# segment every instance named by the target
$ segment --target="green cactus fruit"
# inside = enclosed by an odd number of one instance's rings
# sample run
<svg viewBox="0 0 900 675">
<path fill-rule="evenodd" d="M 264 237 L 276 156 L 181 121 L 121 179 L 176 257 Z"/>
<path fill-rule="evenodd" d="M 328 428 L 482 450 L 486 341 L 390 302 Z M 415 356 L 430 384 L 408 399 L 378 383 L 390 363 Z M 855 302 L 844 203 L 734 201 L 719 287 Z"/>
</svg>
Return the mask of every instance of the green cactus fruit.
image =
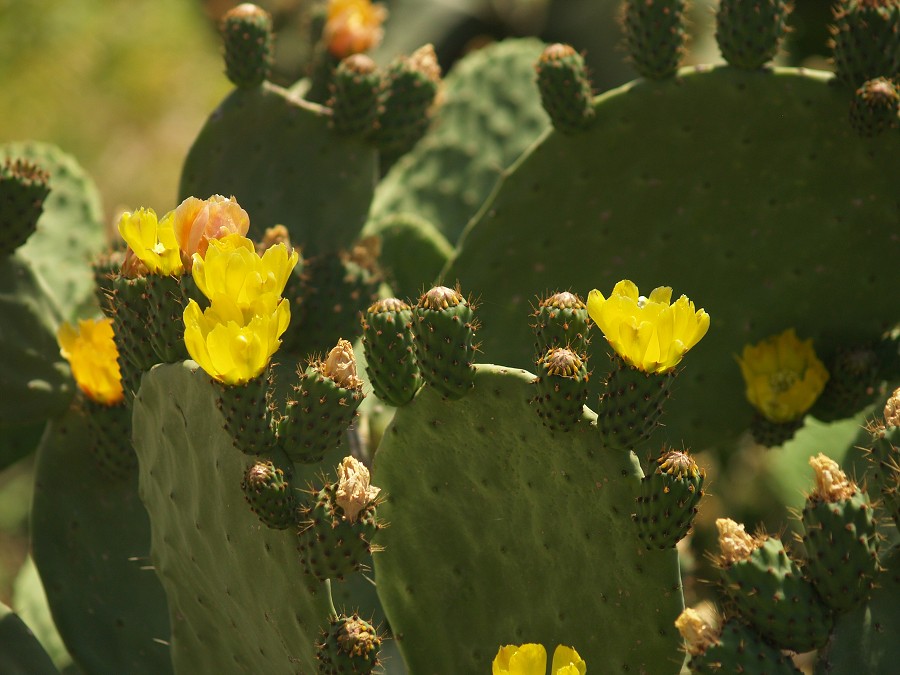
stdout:
<svg viewBox="0 0 900 675">
<path fill-rule="evenodd" d="M 409 150 L 425 133 L 430 123 L 430 110 L 434 103 L 440 81 L 441 72 L 433 46 L 425 45 L 409 56 L 397 59 L 389 67 L 386 73 L 380 97 L 377 127 L 371 138 L 376 147 L 391 161 Z"/>
<path fill-rule="evenodd" d="M 838 612 L 846 611 L 866 601 L 871 594 L 878 567 L 877 554 L 878 544 L 874 514 L 867 495 L 841 471 L 838 464 L 824 455 L 820 454 L 809 461 L 815 472 L 816 487 L 807 499 L 801 517 L 805 532 L 803 539 L 806 550 L 806 576 L 815 586 L 820 596 L 828 606 Z"/>
<path fill-rule="evenodd" d="M 222 19 L 220 29 L 224 43 L 226 74 L 232 83 L 241 88 L 252 88 L 260 85 L 269 77 L 272 61 L 272 18 L 268 12 L 251 3 L 244 3 L 229 10 Z"/>
<path fill-rule="evenodd" d="M 635 516 L 639 536 L 648 549 L 661 549 L 672 548 L 689 532 L 698 509 L 698 504 L 704 493 L 705 470 L 699 467 L 687 451 L 664 450 L 655 461 L 656 467 L 641 480 L 641 494 L 637 498 L 637 512 Z"/>
<path fill-rule="evenodd" d="M 866 488 L 868 493 L 896 523 L 900 527 L 900 460 L 900 390 L 896 390 L 888 400 L 885 406 L 883 419 L 876 419 L 868 425 L 867 429 L 871 435 L 871 445 L 867 450 L 868 465 L 865 475 Z"/>
<path fill-rule="evenodd" d="M 241 486 L 250 508 L 264 524 L 273 529 L 287 529 L 297 524 L 297 502 L 294 491 L 289 482 L 292 477 L 292 465 L 286 461 L 273 462 L 267 459 L 261 459 L 248 466 L 243 477 Z"/>
<path fill-rule="evenodd" d="M 880 77 L 895 78 L 900 74 L 900 0 L 842 0 L 834 9 L 835 25 L 831 27 L 834 65 L 837 78 L 855 90 L 871 79 Z"/>
<path fill-rule="evenodd" d="M 293 321 L 284 338 L 284 350 L 298 354 L 308 354 L 322 349 L 323 345 L 333 344 L 340 338 L 355 338 L 360 332 L 359 316 L 376 299 L 381 277 L 377 266 L 378 250 L 377 240 L 367 238 L 361 241 L 348 252 L 326 253 L 306 260 L 301 280 L 301 291 L 299 295 L 289 295 L 295 308 L 299 305 L 298 320 Z"/>
<path fill-rule="evenodd" d="M 803 652 L 821 647 L 827 641 L 833 622 L 832 613 L 819 599 L 812 584 L 803 578 L 801 569 L 787 554 L 780 539 L 765 535 L 751 536 L 744 531 L 744 526 L 727 519 L 718 519 L 716 523 L 719 533 L 720 555 L 717 559 L 724 588 L 731 602 L 743 617 L 766 639 L 779 648 Z"/>
<path fill-rule="evenodd" d="M 153 275 L 147 275 L 147 292 L 149 323 L 144 330 L 157 357 L 158 362 L 167 363 L 179 362 L 189 358 L 184 341 L 185 328 L 183 318 L 185 302 L 181 277 Z"/>
<path fill-rule="evenodd" d="M 114 330 L 120 355 L 120 366 L 124 358 L 139 371 L 146 371 L 157 362 L 157 357 L 147 337 L 147 327 L 149 323 L 148 283 L 147 278 L 142 276 L 130 278 L 121 273 L 113 277 L 112 317 L 114 324 Z M 127 372 L 123 369 L 123 375 Z"/>
<path fill-rule="evenodd" d="M 379 655 L 382 639 L 374 626 L 355 613 L 351 616 L 342 616 L 332 617 L 328 628 L 323 634 L 317 645 L 318 673 L 322 675 L 371 675 L 380 664 Z"/>
<path fill-rule="evenodd" d="M 756 411 L 750 423 L 751 434 L 755 442 L 767 448 L 779 447 L 793 438 L 796 433 L 803 425 L 803 417 L 785 422 L 775 422 L 768 419 Z"/>
<path fill-rule="evenodd" d="M 352 347 L 348 341 L 340 339 L 324 360 L 313 360 L 300 377 L 299 386 L 294 386 L 294 394 L 296 398 L 287 402 L 285 414 L 278 424 L 279 443 L 292 461 L 307 464 L 320 462 L 326 452 L 339 446 L 347 429 L 357 414 L 357 409 L 364 397 L 362 380 L 357 376 L 356 362 Z"/>
<path fill-rule="evenodd" d="M 247 455 L 256 455 L 271 452 L 275 445 L 275 435 L 273 429 L 269 406 L 271 387 L 270 373 L 268 370 L 244 384 L 228 385 L 212 379 L 213 385 L 218 394 L 217 399 L 217 406 L 224 419 L 224 427 L 231 437 L 233 446 Z"/>
<path fill-rule="evenodd" d="M 113 250 L 102 253 L 95 258 L 92 263 L 92 270 L 94 282 L 94 295 L 101 310 L 106 317 L 114 320 L 114 279 L 119 274 L 124 258 L 124 251 Z"/>
<path fill-rule="evenodd" d="M 323 488 L 317 492 L 311 492 L 313 499 L 301 508 L 298 535 L 298 552 L 307 572 L 318 580 L 334 579 L 343 580 L 346 575 L 361 569 L 372 553 L 378 550 L 372 542 L 373 537 L 381 527 L 376 518 L 377 497 L 380 489 L 370 484 L 368 469 L 352 457 L 346 457 L 338 468 L 338 482 L 326 482 Z"/>
<path fill-rule="evenodd" d="M 684 26 L 685 0 L 626 0 L 623 9 L 623 22 L 626 47 L 629 53 L 632 64 L 641 76 L 650 79 L 665 79 L 675 75 L 685 50 L 686 35 Z"/>
<path fill-rule="evenodd" d="M 131 407 L 124 401 L 115 405 L 105 405 L 86 399 L 84 403 L 85 411 L 93 436 L 90 450 L 102 473 L 113 480 L 126 480 L 135 475 L 137 471 L 137 458 L 132 447 L 131 436 Z"/>
<path fill-rule="evenodd" d="M 412 330 L 414 335 L 416 358 L 422 376 L 427 384 L 449 399 L 459 399 L 471 389 L 474 375 L 473 359 L 476 349 L 474 339 L 477 327 L 472 306 L 463 296 L 459 289 L 453 289 L 443 286 L 436 286 L 425 292 L 419 299 L 413 311 Z"/>
<path fill-rule="evenodd" d="M 786 0 L 721 0 L 716 16 L 716 38 L 723 57 L 732 66 L 747 70 L 756 70 L 760 68 L 774 57 L 786 32 L 786 19 L 792 8 Z"/>
<path fill-rule="evenodd" d="M 396 298 L 387 298 L 378 301 L 369 307 L 363 320 L 363 343 L 368 376 L 376 396 L 390 405 L 399 407 L 411 401 L 423 382 L 416 363 L 411 329 L 412 309 L 408 304 Z"/>
<path fill-rule="evenodd" d="M 561 132 L 571 134 L 576 133 L 590 126 L 595 117 L 592 88 L 583 57 L 569 45 L 556 43 L 546 47 L 535 66 L 542 105 L 549 116 L 554 127 Z"/>
<path fill-rule="evenodd" d="M 600 398 L 597 425 L 606 443 L 612 447 L 629 449 L 649 438 L 660 424 L 664 405 L 670 396 L 670 387 L 677 374 L 675 370 L 664 374 L 645 373 L 629 365 L 618 354 L 612 354 L 613 367 L 606 379 L 605 389 Z"/>
<path fill-rule="evenodd" d="M 534 321 L 532 325 L 535 335 L 535 352 L 538 357 L 545 354 L 547 350 L 557 347 L 566 347 L 580 354 L 586 353 L 589 337 L 590 323 L 585 303 L 578 295 L 565 291 L 555 293 L 539 301 L 538 306 L 532 315 Z"/>
<path fill-rule="evenodd" d="M 676 619 L 676 625 L 686 642 L 689 655 L 688 668 L 694 675 L 708 674 L 741 673 L 745 675 L 798 675 L 802 672 L 794 666 L 792 660 L 775 647 L 768 644 L 748 625 L 736 618 L 730 618 L 718 629 L 708 624 L 696 610 L 688 608 Z"/>
<path fill-rule="evenodd" d="M 38 165 L 23 159 L 7 159 L 0 167 L 0 257 L 9 255 L 25 242 L 36 229 L 38 220 L 43 211 L 44 201 L 50 192 L 48 173 Z"/>
<path fill-rule="evenodd" d="M 537 362 L 538 376 L 534 382 L 537 393 L 533 400 L 538 415 L 542 420 L 544 425 L 552 431 L 571 431 L 582 418 L 584 405 L 587 397 L 587 385 L 589 377 L 585 358 L 566 348 L 551 348 Z"/>
<path fill-rule="evenodd" d="M 829 376 L 824 389 L 811 410 L 811 414 L 818 419 L 828 422 L 846 418 L 865 407 L 870 401 L 874 391 L 880 380 L 880 365 L 879 355 L 871 345 L 862 345 L 857 347 L 839 349 L 827 365 Z"/>
<path fill-rule="evenodd" d="M 889 79 L 884 77 L 879 77 L 865 82 L 856 91 L 850 107 L 850 122 L 855 131 L 862 137 L 874 137 L 890 129 L 896 129 L 900 123 L 900 92 L 897 85 Z"/>
<path fill-rule="evenodd" d="M 339 135 L 366 135 L 374 131 L 379 109 L 379 99 L 381 88 L 381 75 L 375 62 L 364 54 L 354 54 L 342 60 L 334 72 L 331 87 L 331 97 L 328 103 L 332 110 L 331 126 Z"/>
</svg>

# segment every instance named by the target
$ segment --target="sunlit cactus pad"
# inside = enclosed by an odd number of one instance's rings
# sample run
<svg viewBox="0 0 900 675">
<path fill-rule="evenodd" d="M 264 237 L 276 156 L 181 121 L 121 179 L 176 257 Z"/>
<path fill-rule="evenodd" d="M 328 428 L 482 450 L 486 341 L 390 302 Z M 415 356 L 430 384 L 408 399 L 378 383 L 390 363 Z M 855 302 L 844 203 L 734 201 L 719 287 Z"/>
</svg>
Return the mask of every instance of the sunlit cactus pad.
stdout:
<svg viewBox="0 0 900 675">
<path fill-rule="evenodd" d="M 475 377 L 475 388 L 458 401 L 447 402 L 427 386 L 411 403 L 399 409 L 376 454 L 374 480 L 387 497 L 378 514 L 390 524 L 375 540 L 386 549 L 374 556 L 379 592 L 386 614 L 411 673 L 487 673 L 500 645 L 531 642 L 574 646 L 593 672 L 678 673 L 681 661 L 680 638 L 672 623 L 683 607 L 676 551 L 645 551 L 631 518 L 642 474 L 635 456 L 601 447 L 592 412 L 586 410 L 582 423 L 567 433 L 550 433 L 530 406 L 533 374 L 520 370 L 480 364 Z"/>
<path fill-rule="evenodd" d="M 900 316 L 900 295 L 892 292 L 900 243 L 896 177 L 900 174 L 900 133 L 860 140 L 848 123 L 849 96 L 825 73 L 788 69 L 750 73 L 724 68 L 682 70 L 678 78 L 658 83 L 638 81 L 600 96 L 595 102 L 596 120 L 590 130 L 571 138 L 553 131 L 522 156 L 463 236 L 460 252 L 444 272 L 444 281 L 480 290 L 483 350 L 495 361 L 527 368 L 532 361 L 525 317 L 535 295 L 563 287 L 585 295 L 594 287 L 607 293 L 619 279 L 629 278 L 646 291 L 664 284 L 689 297 L 712 316 L 708 336 L 686 358 L 664 420 L 671 438 L 699 446 L 745 429 L 752 415 L 735 358 L 744 345 L 793 327 L 824 356 L 843 344 L 875 339 Z M 605 359 L 603 337 L 594 339 L 594 369 Z"/>
<path fill-rule="evenodd" d="M 290 532 L 270 530 L 260 522 L 245 502 L 240 483 L 249 458 L 233 448 L 215 404 L 215 392 L 206 374 L 187 363 L 155 367 L 145 378 L 135 404 L 134 435 L 141 468 L 141 496 L 151 517 L 152 560 L 165 588 L 172 618 L 172 659 L 177 672 L 278 673 L 315 673 L 315 643 L 320 626 L 327 623 L 328 603 L 324 585 L 307 581 L 296 550 L 296 537 Z"/>
</svg>

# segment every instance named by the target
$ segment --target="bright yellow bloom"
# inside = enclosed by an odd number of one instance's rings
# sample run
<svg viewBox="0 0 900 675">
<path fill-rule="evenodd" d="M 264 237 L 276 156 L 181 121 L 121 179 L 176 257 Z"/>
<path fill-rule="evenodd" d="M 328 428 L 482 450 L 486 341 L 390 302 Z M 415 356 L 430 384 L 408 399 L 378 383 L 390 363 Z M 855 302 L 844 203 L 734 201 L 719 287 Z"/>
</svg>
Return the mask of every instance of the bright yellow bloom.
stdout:
<svg viewBox="0 0 900 675">
<path fill-rule="evenodd" d="M 185 343 L 188 353 L 210 377 L 228 385 L 239 385 L 247 383 L 262 373 L 281 343 L 280 338 L 290 322 L 290 303 L 274 292 L 258 296 L 248 305 L 243 307 L 228 296 L 216 296 L 207 310 L 201 310 L 196 301 L 190 300 L 184 311 Z"/>
<path fill-rule="evenodd" d="M 290 253 L 284 244 L 277 244 L 267 249 L 262 256 L 258 256 L 253 242 L 239 234 L 231 234 L 219 239 L 211 239 L 204 258 L 195 253 L 193 257 L 193 277 L 199 289 L 211 300 L 218 296 L 228 296 L 241 306 L 249 306 L 257 296 L 272 293 L 278 295 L 282 293 L 290 274 L 300 257 L 295 250 Z"/>
<path fill-rule="evenodd" d="M 233 197 L 227 198 L 220 195 L 215 195 L 206 200 L 190 197 L 184 200 L 174 211 L 174 230 L 186 267 L 191 268 L 192 256 L 196 253 L 202 258 L 206 255 L 209 239 L 220 239 L 230 234 L 246 235 L 249 228 L 249 216 Z"/>
<path fill-rule="evenodd" d="M 59 329 L 57 337 L 61 355 L 68 360 L 74 377 L 79 387 L 91 400 L 104 405 L 115 405 L 123 400 L 124 394 L 118 362 L 118 351 L 114 341 L 112 319 L 104 318 L 95 320 L 80 320 L 77 328 L 68 323 L 63 323 Z"/>
<path fill-rule="evenodd" d="M 369 0 L 330 0 L 324 34 L 325 41 L 331 54 L 337 58 L 342 59 L 353 54 L 366 52 L 380 43 L 383 36 L 382 24 L 387 17 L 387 10 L 380 4 L 374 4 Z"/>
<path fill-rule="evenodd" d="M 183 268 L 179 247 L 174 233 L 174 213 L 170 212 L 159 221 L 154 210 L 142 208 L 133 213 L 125 211 L 120 220 L 118 226 L 119 233 L 134 253 L 144 264 L 151 274 L 163 276 L 181 275 Z"/>
<path fill-rule="evenodd" d="M 672 370 L 689 350 L 707 333 L 710 321 L 709 315 L 702 309 L 695 310 L 694 303 L 683 295 L 675 302 L 671 303 L 672 288 L 668 287 L 659 287 L 653 290 L 648 298 L 640 297 L 636 284 L 627 280 L 618 282 L 607 300 L 599 290 L 593 289 L 588 296 L 587 308 L 590 316 L 601 330 L 609 343 L 624 361 L 633 367 L 647 373 L 664 373 Z"/>
<path fill-rule="evenodd" d="M 793 329 L 789 329 L 778 335 L 772 336 L 755 345 L 746 345 L 738 361 L 746 384 L 746 395 L 751 404 L 766 418 L 772 422 L 783 423 L 799 419 L 813 404 L 822 392 L 829 375 L 823 363 L 818 359 L 812 346 L 812 340 L 800 341 Z"/>
<path fill-rule="evenodd" d="M 546 651 L 541 644 L 508 645 L 500 648 L 492 664 L 492 675 L 545 675 L 547 659 Z M 558 645 L 554 653 L 551 668 L 551 675 L 586 675 L 586 664 L 574 649 L 563 645 Z"/>
</svg>

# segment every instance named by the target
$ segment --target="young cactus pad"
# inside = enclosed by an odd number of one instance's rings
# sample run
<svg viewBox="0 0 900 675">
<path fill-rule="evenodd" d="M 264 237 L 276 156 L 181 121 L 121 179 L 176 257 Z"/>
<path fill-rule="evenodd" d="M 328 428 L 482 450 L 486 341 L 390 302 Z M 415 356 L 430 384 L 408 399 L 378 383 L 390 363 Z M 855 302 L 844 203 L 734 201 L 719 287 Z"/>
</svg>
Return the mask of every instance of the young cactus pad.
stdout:
<svg viewBox="0 0 900 675">
<path fill-rule="evenodd" d="M 786 69 L 754 73 L 725 68 L 682 70 L 678 78 L 659 82 L 638 81 L 595 98 L 596 124 L 574 138 L 553 131 L 544 136 L 514 165 L 462 237 L 459 251 L 442 274 L 480 292 L 483 350 L 498 362 L 526 368 L 533 358 L 520 318 L 536 292 L 562 286 L 584 295 L 592 288 L 607 288 L 626 276 L 641 288 L 664 284 L 689 295 L 713 317 L 708 337 L 688 356 L 664 421 L 671 440 L 699 446 L 722 442 L 723 435 L 746 429 L 751 414 L 734 356 L 742 346 L 793 326 L 826 355 L 839 346 L 838 340 L 874 340 L 900 316 L 900 295 L 874 292 L 892 284 L 897 254 L 896 176 L 900 173 L 900 135 L 887 133 L 870 142 L 859 138 L 848 123 L 849 96 L 824 73 Z M 596 337 L 592 344 L 595 370 L 605 345 Z M 591 380 L 597 393 L 602 377 Z"/>
<path fill-rule="evenodd" d="M 376 453 L 373 480 L 387 496 L 378 514 L 391 525 L 379 533 L 375 543 L 386 548 L 373 557 L 380 598 L 411 673 L 484 673 L 501 645 L 529 641 L 551 645 L 574 644 L 593 673 L 678 673 L 681 659 L 680 638 L 673 624 L 683 605 L 676 551 L 645 551 L 630 515 L 642 474 L 636 456 L 599 447 L 590 410 L 569 433 L 550 433 L 529 405 L 534 375 L 520 370 L 482 364 L 476 368 L 475 387 L 458 401 L 445 401 L 437 391 L 426 386 L 410 404 L 399 408 Z M 440 617 L 440 630 L 422 617 Z"/>
</svg>

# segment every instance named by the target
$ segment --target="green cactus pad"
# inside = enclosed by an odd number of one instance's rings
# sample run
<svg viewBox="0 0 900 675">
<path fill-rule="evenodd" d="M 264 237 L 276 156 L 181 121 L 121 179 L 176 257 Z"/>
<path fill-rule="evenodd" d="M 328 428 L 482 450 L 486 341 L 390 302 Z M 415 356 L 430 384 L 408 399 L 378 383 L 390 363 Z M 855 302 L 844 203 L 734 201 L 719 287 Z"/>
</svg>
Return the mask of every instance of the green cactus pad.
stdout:
<svg viewBox="0 0 900 675">
<path fill-rule="evenodd" d="M 775 647 L 767 644 L 751 627 L 733 617 L 725 622 L 715 643 L 707 647 L 703 653 L 691 656 L 688 667 L 694 675 L 708 674 L 721 675 L 728 673 L 741 673 L 745 675 L 800 675 L 801 671 L 795 667 L 791 659 Z"/>
<path fill-rule="evenodd" d="M 606 378 L 599 404 L 597 426 L 606 443 L 616 448 L 631 449 L 649 439 L 660 424 L 665 405 L 671 395 L 671 388 L 676 376 L 676 371 L 660 374 L 643 372 L 629 365 L 616 354 L 611 354 L 613 366 Z"/>
<path fill-rule="evenodd" d="M 342 60 L 334 72 L 331 85 L 331 97 L 328 103 L 332 110 L 331 125 L 337 134 L 352 136 L 365 136 L 374 130 L 379 111 L 378 106 L 382 76 L 373 60 L 364 54 L 355 54 Z"/>
<path fill-rule="evenodd" d="M 131 408 L 124 402 L 110 406 L 99 404 L 85 398 L 82 403 L 93 438 L 89 448 L 101 472 L 112 480 L 130 480 L 137 474 L 137 460 L 132 446 L 131 435 Z"/>
<path fill-rule="evenodd" d="M 900 92 L 897 85 L 887 78 L 882 77 L 866 81 L 856 91 L 850 107 L 850 123 L 861 137 L 871 137 L 876 136 L 886 131 L 896 129 L 900 123 Z"/>
<path fill-rule="evenodd" d="M 206 197 L 213 194 L 234 195 L 250 216 L 249 238 L 259 239 L 267 228 L 283 223 L 289 230 L 292 244 L 301 249 L 304 257 L 348 248 L 362 229 L 373 193 L 376 170 L 376 153 L 359 141 L 338 138 L 328 130 L 328 118 L 324 108 L 305 102 L 283 89 L 267 83 L 258 88 L 233 91 L 212 114 L 190 149 L 183 168 L 179 190 L 182 199 L 191 196 Z"/>
<path fill-rule="evenodd" d="M 803 540 L 806 550 L 805 574 L 826 604 L 837 612 L 846 611 L 866 601 L 872 592 L 875 577 L 878 569 L 876 527 L 873 510 L 866 493 L 857 488 L 853 496 L 836 501 L 808 498 L 801 516 L 805 533 Z"/>
<path fill-rule="evenodd" d="M 442 286 L 436 286 L 422 295 L 413 311 L 412 327 L 417 362 L 422 376 L 426 383 L 448 398 L 459 398 L 466 394 L 472 385 L 474 353 L 476 349 L 474 339 L 477 327 L 472 307 L 459 291 Z"/>
<path fill-rule="evenodd" d="M 584 58 L 569 45 L 553 44 L 544 50 L 535 66 L 538 88 L 540 92 L 542 104 L 556 129 L 564 133 L 577 133 L 585 129 L 593 122 L 595 115 L 592 103 L 593 99 L 592 87 L 586 69 Z"/>
<path fill-rule="evenodd" d="M 375 394 L 378 398 L 392 406 L 400 406 L 410 402 L 423 383 L 415 359 L 411 328 L 412 310 L 408 304 L 396 298 L 388 298 L 377 301 L 367 311 L 363 321 L 363 341 L 367 373 Z"/>
<path fill-rule="evenodd" d="M 38 451 L 34 492 L 31 515 L 32 555 L 41 576 L 57 629 L 74 661 L 83 671 L 100 675 L 162 675 L 172 672 L 169 645 L 169 623 L 166 596 L 150 560 L 150 524 L 138 495 L 136 470 L 126 479 L 110 480 L 98 467 L 91 453 L 92 434 L 86 417 L 74 409 L 49 424 Z"/>
<path fill-rule="evenodd" d="M 237 87 L 248 88 L 259 86 L 268 78 L 272 60 L 272 16 L 261 8 L 249 3 L 244 3 L 228 11 L 222 19 L 220 28 L 224 44 L 226 71 L 228 77 Z"/>
<path fill-rule="evenodd" d="M 269 460 L 259 460 L 248 467 L 244 474 L 241 486 L 247 501 L 253 511 L 266 526 L 280 531 L 297 525 L 297 501 L 294 488 L 289 484 L 292 477 L 292 465 L 285 461 L 276 464 Z"/>
<path fill-rule="evenodd" d="M 309 504 L 301 509 L 298 537 L 298 552 L 306 570 L 312 577 L 321 581 L 328 579 L 343 580 L 347 575 L 359 570 L 370 560 L 373 550 L 372 541 L 380 526 L 377 521 L 375 503 L 360 512 L 354 521 L 348 520 L 336 499 L 337 483 L 326 483 L 317 493 L 313 493 Z"/>
<path fill-rule="evenodd" d="M 474 389 L 462 399 L 449 402 L 427 386 L 410 404 L 398 409 L 376 453 L 373 480 L 387 496 L 378 513 L 389 524 L 374 541 L 386 549 L 373 557 L 380 596 L 397 643 L 412 673 L 488 673 L 499 646 L 529 642 L 574 645 L 593 673 L 635 672 L 678 673 L 682 659 L 681 640 L 673 624 L 683 605 L 675 550 L 647 552 L 636 537 L 630 513 L 642 474 L 635 455 L 599 448 L 590 410 L 572 432 L 561 439 L 544 427 L 527 402 L 534 374 L 519 370 L 480 364 L 476 369 Z M 441 631 L 422 618 L 435 610 L 441 614 Z M 568 569 L 592 569 L 592 574 L 562 574 L 561 563 Z"/>
<path fill-rule="evenodd" d="M 59 311 L 43 279 L 38 276 L 30 263 L 23 260 L 18 254 L 0 259 L 0 314 L 3 318 L 0 327 L 0 343 L 4 344 L 0 363 L 0 427 L 6 435 L 8 429 L 19 428 L 43 422 L 64 412 L 75 390 L 66 361 L 61 355 L 56 336 L 60 319 Z"/>
<path fill-rule="evenodd" d="M 869 675 L 894 675 L 900 660 L 900 640 L 896 639 L 900 631 L 900 547 L 896 546 L 880 559 L 883 567 L 876 580 L 878 590 L 867 604 L 838 617 L 835 626 L 832 639 L 820 655 L 815 672 L 825 675 L 842 675 L 846 673 L 865 673 Z"/>
<path fill-rule="evenodd" d="M 294 535 L 265 527 L 248 509 L 239 483 L 247 458 L 231 446 L 231 438 L 222 428 L 216 405 L 217 394 L 205 374 L 192 361 L 156 367 L 144 376 L 142 387 L 134 405 L 134 438 L 140 465 L 140 492 L 150 516 L 152 540 L 151 558 L 169 599 L 172 618 L 171 655 L 177 672 L 277 673 L 315 673 L 315 643 L 320 624 L 325 623 L 330 604 L 326 589 L 317 583 L 308 583 L 296 554 Z"/>
<path fill-rule="evenodd" d="M 0 164 L 9 159 L 21 159 L 38 165 L 49 174 L 51 192 L 45 201 L 37 230 L 19 250 L 19 255 L 33 265 L 35 270 L 46 282 L 49 291 L 66 320 L 92 316 L 96 311 L 96 303 L 93 297 L 94 285 L 89 263 L 107 246 L 99 193 L 94 183 L 74 158 L 53 145 L 36 142 L 17 142 L 0 145 Z"/>
<path fill-rule="evenodd" d="M 774 57 L 786 32 L 786 19 L 792 8 L 785 0 L 721 0 L 716 16 L 716 38 L 723 56 L 729 64 L 738 68 L 749 70 L 755 70 L 760 68 Z"/>
<path fill-rule="evenodd" d="M 722 565 L 721 573 L 725 589 L 731 601 L 743 617 L 765 638 L 780 648 L 803 652 L 821 647 L 826 643 L 833 623 L 831 612 L 820 601 L 813 586 L 804 579 L 800 567 L 789 558 L 780 539 L 769 537 L 745 559 Z"/>
<path fill-rule="evenodd" d="M 827 74 L 789 69 L 753 73 L 724 68 L 684 70 L 676 81 L 632 83 L 596 98 L 597 123 L 574 139 L 552 131 L 535 144 L 511 170 L 465 233 L 458 253 L 442 274 L 480 292 L 483 351 L 499 362 L 526 368 L 535 359 L 524 335 L 522 317 L 533 294 L 560 286 L 582 294 L 630 278 L 639 288 L 671 285 L 706 309 L 712 318 L 709 333 L 685 358 L 672 401 L 667 404 L 666 431 L 672 441 L 699 447 L 717 444 L 747 428 L 752 414 L 734 355 L 761 338 L 792 326 L 813 339 L 818 352 L 831 353 L 842 345 L 876 340 L 900 315 L 900 295 L 870 293 L 868 289 L 891 287 L 896 257 L 897 206 L 895 177 L 900 173 L 900 136 L 891 133 L 870 141 L 860 140 L 847 123 L 847 98 Z M 830 260 L 844 272 L 829 274 Z"/>
<path fill-rule="evenodd" d="M 685 451 L 668 450 L 663 452 L 656 460 L 651 472 L 641 480 L 641 495 L 637 499 L 637 509 L 635 520 L 638 526 L 638 535 L 648 548 L 672 548 L 689 532 L 698 510 L 698 504 L 704 492 L 705 471 L 697 466 L 693 458 Z"/>
<path fill-rule="evenodd" d="M 589 375 L 585 361 L 577 353 L 565 348 L 551 348 L 537 363 L 537 370 L 539 374 L 534 383 L 537 392 L 532 400 L 539 416 L 546 427 L 552 431 L 569 431 L 583 419 L 583 407 L 587 397 L 587 386 Z"/>
<path fill-rule="evenodd" d="M 44 201 L 50 191 L 48 174 L 40 166 L 21 159 L 7 159 L 0 167 L 0 256 L 10 255 L 30 237 L 36 229 L 38 220 L 43 210 Z"/>
<path fill-rule="evenodd" d="M 632 64 L 641 76 L 650 79 L 664 79 L 675 75 L 685 50 L 686 33 L 685 28 L 685 0 L 628 0 L 624 3 L 623 20 L 625 42 Z"/>
<path fill-rule="evenodd" d="M 285 414 L 279 424 L 278 431 L 280 445 L 292 461 L 305 464 L 319 463 L 328 451 L 340 446 L 347 429 L 357 414 L 356 410 L 364 398 L 361 384 L 344 387 L 323 372 L 324 362 L 318 361 L 309 365 L 305 371 L 299 372 L 300 380 L 286 406 Z"/>
<path fill-rule="evenodd" d="M 540 300 L 537 308 L 532 315 L 534 321 L 532 325 L 535 335 L 535 354 L 540 355 L 555 347 L 564 347 L 569 348 L 580 354 L 586 354 L 589 340 L 590 323 L 586 306 L 581 298 L 571 292 L 565 291 L 552 294 Z"/>
<path fill-rule="evenodd" d="M 58 675 L 59 671 L 55 667 L 51 659 L 29 628 L 6 604 L 0 603 L 0 671 L 6 675 Z"/>
<path fill-rule="evenodd" d="M 838 79 L 855 90 L 869 80 L 880 77 L 896 78 L 900 71 L 900 41 L 897 36 L 900 31 L 900 2 L 896 0 L 841 0 L 834 8 L 835 23 L 832 29 L 832 43 L 835 71 Z"/>
<path fill-rule="evenodd" d="M 357 613 L 350 616 L 333 617 L 328 627 L 317 646 L 317 657 L 319 661 L 319 668 L 317 672 L 321 675 L 371 675 L 380 664 L 379 657 L 382 640 L 377 631 L 370 623 L 360 618 Z"/>
</svg>

